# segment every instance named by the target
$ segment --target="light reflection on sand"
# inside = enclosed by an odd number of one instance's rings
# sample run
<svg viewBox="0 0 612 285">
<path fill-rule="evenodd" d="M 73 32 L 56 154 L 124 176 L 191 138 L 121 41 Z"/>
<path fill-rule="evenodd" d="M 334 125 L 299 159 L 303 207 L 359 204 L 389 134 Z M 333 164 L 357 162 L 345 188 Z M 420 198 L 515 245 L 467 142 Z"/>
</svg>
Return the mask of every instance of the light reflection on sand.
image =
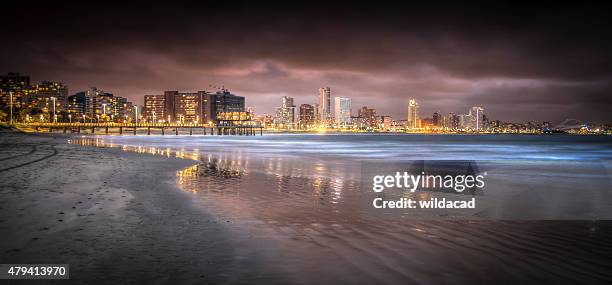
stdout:
<svg viewBox="0 0 612 285">
<path fill-rule="evenodd" d="M 612 224 L 590 221 L 581 222 L 441 221 L 427 221 L 374 219 L 361 212 L 359 204 L 360 159 L 382 158 L 391 160 L 411 158 L 418 154 L 439 157 L 446 155 L 456 158 L 473 157 L 504 160 L 515 167 L 505 169 L 504 175 L 531 174 L 529 182 L 539 187 L 553 178 L 569 182 L 579 179 L 590 179 L 588 171 L 571 174 L 565 170 L 582 167 L 581 160 L 602 159 L 609 167 L 610 151 L 589 143 L 578 145 L 564 143 L 556 144 L 527 141 L 489 145 L 476 141 L 468 146 L 451 142 L 443 146 L 428 142 L 409 144 L 405 141 L 384 143 L 390 150 L 366 143 L 351 146 L 352 142 L 342 141 L 333 146 L 331 141 L 313 142 L 308 140 L 284 141 L 280 138 L 263 139 L 259 143 L 249 139 L 206 139 L 154 138 L 78 138 L 73 143 L 101 146 L 121 145 L 122 150 L 192 159 L 197 163 L 176 173 L 181 189 L 195 196 L 204 207 L 224 220 L 233 221 L 239 235 L 247 241 L 252 236 L 274 241 L 274 246 L 257 245 L 261 251 L 274 257 L 262 261 L 270 267 L 282 269 L 302 283 L 320 282 L 385 283 L 403 282 L 424 283 L 445 283 L 488 282 L 492 280 L 520 281 L 535 280 L 557 282 L 610 282 L 609 240 L 612 236 Z M 525 167 L 538 164 L 558 167 L 548 173 L 535 173 Z M 430 199 L 431 192 L 404 193 L 406 198 Z M 525 187 L 519 184 L 515 188 Z"/>
</svg>

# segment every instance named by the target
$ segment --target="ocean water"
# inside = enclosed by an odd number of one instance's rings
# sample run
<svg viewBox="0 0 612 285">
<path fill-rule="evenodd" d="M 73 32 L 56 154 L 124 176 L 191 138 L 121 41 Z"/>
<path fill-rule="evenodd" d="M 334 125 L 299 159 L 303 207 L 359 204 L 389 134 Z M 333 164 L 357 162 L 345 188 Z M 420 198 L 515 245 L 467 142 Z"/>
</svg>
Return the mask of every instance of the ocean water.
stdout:
<svg viewBox="0 0 612 285">
<path fill-rule="evenodd" d="M 285 280 L 301 283 L 332 283 L 341 282 L 364 283 L 392 283 L 399 282 L 461 284 L 469 282 L 502 282 L 609 283 L 612 279 L 612 227 L 610 173 L 612 169 L 612 138 L 603 136 L 432 135 L 290 135 L 284 134 L 247 137 L 189 136 L 102 136 L 74 138 L 71 143 L 116 147 L 131 151 L 195 159 L 194 165 L 177 173 L 180 188 L 192 195 L 196 204 L 225 222 L 236 243 L 236 260 L 244 264 L 234 275 L 255 275 L 261 281 L 278 281 L 279 275 Z M 377 165 L 411 163 L 416 161 L 468 161 L 478 165 L 478 171 L 488 174 L 485 194 L 478 196 L 479 208 L 472 211 L 419 213 L 405 211 L 391 217 L 372 215 L 363 205 L 365 186 L 363 169 Z M 413 198 L 454 197 L 445 193 L 418 192 Z M 253 262 L 266 265 L 256 273 L 245 269 Z"/>
</svg>

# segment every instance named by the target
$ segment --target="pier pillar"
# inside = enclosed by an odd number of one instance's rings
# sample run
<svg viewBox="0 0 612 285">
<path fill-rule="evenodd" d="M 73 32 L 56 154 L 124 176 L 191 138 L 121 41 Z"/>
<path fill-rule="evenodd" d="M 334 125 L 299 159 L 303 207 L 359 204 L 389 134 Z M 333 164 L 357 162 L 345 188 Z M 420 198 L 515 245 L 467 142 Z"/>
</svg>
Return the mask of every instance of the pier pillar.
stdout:
<svg viewBox="0 0 612 285">
<path fill-rule="evenodd" d="M 162 134 L 162 135 L 166 134 L 164 132 L 164 127 L 161 128 Z"/>
<path fill-rule="evenodd" d="M 178 127 L 175 127 L 175 135 L 178 135 Z"/>
<path fill-rule="evenodd" d="M 121 126 L 120 125 L 119 130 L 120 135 L 124 134 L 123 133 L 123 127 Z"/>
</svg>

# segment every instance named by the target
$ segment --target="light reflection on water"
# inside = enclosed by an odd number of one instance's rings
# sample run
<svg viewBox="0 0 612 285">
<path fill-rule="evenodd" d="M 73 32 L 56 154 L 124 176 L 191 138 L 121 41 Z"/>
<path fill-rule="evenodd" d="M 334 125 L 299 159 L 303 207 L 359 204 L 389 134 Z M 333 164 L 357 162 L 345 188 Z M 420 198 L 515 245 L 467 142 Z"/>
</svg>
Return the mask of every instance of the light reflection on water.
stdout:
<svg viewBox="0 0 612 285">
<path fill-rule="evenodd" d="M 588 161 L 599 161 L 609 170 L 612 152 L 610 139 L 577 138 L 575 142 L 567 138 L 488 138 L 480 139 L 403 137 L 387 141 L 369 137 L 359 139 L 335 136 L 331 138 L 288 136 L 271 136 L 258 139 L 251 138 L 169 137 L 92 137 L 74 139 L 71 143 L 119 147 L 126 151 L 193 159 L 198 163 L 176 173 L 181 189 L 197 197 L 206 209 L 249 230 L 250 234 L 277 241 L 275 245 L 283 256 L 263 261 L 271 267 L 279 267 L 299 278 L 298 282 L 350 282 L 354 283 L 391 282 L 442 283 L 489 282 L 493 280 L 567 282 L 605 282 L 611 280 L 612 263 L 609 257 L 612 226 L 609 222 L 465 221 L 413 221 L 373 219 L 362 213 L 359 204 L 360 160 L 460 159 L 487 160 L 503 160 L 516 167 L 503 175 L 525 174 L 531 181 L 542 183 L 565 176 L 568 184 L 577 179 L 591 179 L 589 171 L 581 171 Z M 556 166 L 555 170 L 535 173 L 527 169 L 527 165 Z M 407 198 L 429 199 L 430 192 L 405 193 Z M 274 251 L 263 246 L 260 251 Z"/>
</svg>

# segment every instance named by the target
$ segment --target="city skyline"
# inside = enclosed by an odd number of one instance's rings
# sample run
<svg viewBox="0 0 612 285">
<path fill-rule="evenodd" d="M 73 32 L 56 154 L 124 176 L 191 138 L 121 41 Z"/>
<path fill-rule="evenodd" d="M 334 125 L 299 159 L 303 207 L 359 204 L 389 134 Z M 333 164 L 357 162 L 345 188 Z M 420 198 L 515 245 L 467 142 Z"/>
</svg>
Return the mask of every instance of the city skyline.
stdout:
<svg viewBox="0 0 612 285">
<path fill-rule="evenodd" d="M 390 126 L 405 126 L 407 130 L 423 130 L 432 128 L 442 130 L 468 130 L 483 131 L 494 125 L 497 129 L 503 125 L 512 129 L 517 128 L 538 129 L 543 130 L 552 128 L 554 122 L 549 120 L 507 121 L 485 116 L 483 106 L 471 106 L 467 113 L 455 113 L 456 109 L 445 114 L 434 112 L 430 116 L 420 113 L 420 105 L 414 97 L 408 100 L 407 118 L 395 117 L 386 114 L 376 113 L 376 107 L 361 106 L 354 114 L 350 97 L 333 96 L 332 88 L 328 86 L 318 88 L 317 104 L 302 103 L 298 105 L 293 97 L 281 96 L 281 107 L 276 107 L 274 113 L 255 113 L 255 107 L 246 105 L 245 97 L 233 94 L 225 87 L 209 85 L 215 92 L 201 90 L 196 92 L 172 90 L 166 90 L 156 95 L 149 94 L 143 95 L 144 101 L 142 105 L 137 105 L 125 98 L 95 87 L 69 95 L 68 86 L 61 82 L 45 80 L 35 84 L 28 75 L 17 73 L 10 73 L 0 76 L 0 102 L 7 108 L 9 100 L 8 94 L 14 93 L 11 98 L 14 106 L 13 114 L 18 113 L 15 120 L 42 121 L 84 121 L 92 120 L 98 121 L 131 122 L 137 120 L 160 123 L 178 122 L 187 123 L 215 123 L 218 112 L 222 112 L 224 117 L 233 112 L 250 113 L 251 117 L 263 125 L 283 129 L 309 129 L 313 127 L 324 128 L 371 128 L 382 130 L 390 130 Z M 571 118 L 567 118 L 558 125 L 562 126 L 571 121 L 574 126 L 594 124 L 609 125 L 609 122 L 584 122 Z M 33 114 L 24 117 L 23 111 Z"/>
<path fill-rule="evenodd" d="M 414 4 L 386 3 L 377 4 L 327 5 L 322 9 L 316 5 L 301 7 L 298 11 L 288 6 L 256 3 L 198 4 L 182 7 L 149 5 L 144 11 L 140 4 L 121 4 L 120 10 L 112 3 L 40 3 L 38 7 L 25 9 L 15 2 L 6 9 L 12 12 L 0 20 L 11 43 L 0 47 L 0 71 L 29 73 L 33 78 L 61 81 L 75 90 L 84 90 L 93 85 L 143 105 L 142 95 L 167 90 L 197 91 L 209 85 L 222 85 L 245 97 L 262 113 L 274 113 L 278 97 L 293 97 L 298 102 L 309 102 L 320 86 L 333 86 L 334 95 L 351 98 L 354 106 L 367 105 L 374 98 L 380 113 L 403 118 L 407 98 L 419 98 L 423 113 L 445 113 L 469 108 L 475 104 L 484 105 L 500 119 L 517 121 L 540 120 L 560 121 L 566 118 L 575 118 L 587 121 L 611 121 L 612 46 L 607 28 L 611 23 L 604 10 L 589 3 L 521 6 L 509 3 L 477 3 L 456 6 L 452 3 Z M 94 11 L 101 21 L 89 21 L 84 15 Z M 169 15 L 182 15 L 171 21 L 157 21 Z M 53 21 L 46 21 L 47 15 L 53 15 Z"/>
</svg>

